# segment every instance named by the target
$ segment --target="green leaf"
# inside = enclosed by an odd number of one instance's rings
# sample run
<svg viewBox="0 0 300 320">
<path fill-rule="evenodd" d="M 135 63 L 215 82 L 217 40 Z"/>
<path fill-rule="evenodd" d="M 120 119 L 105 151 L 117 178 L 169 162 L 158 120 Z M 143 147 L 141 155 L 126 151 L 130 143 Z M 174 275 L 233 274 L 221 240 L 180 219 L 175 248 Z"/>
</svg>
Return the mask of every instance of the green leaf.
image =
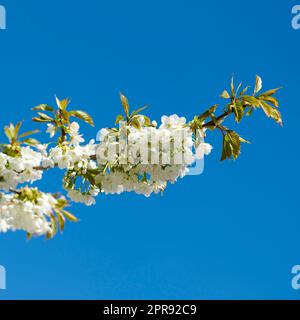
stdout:
<svg viewBox="0 0 300 320">
<path fill-rule="evenodd" d="M 246 116 L 251 116 L 252 112 L 253 112 L 254 108 L 250 107 L 251 108 L 247 111 Z"/>
<path fill-rule="evenodd" d="M 21 142 L 27 145 L 34 146 L 40 143 L 38 140 L 32 138 L 28 138 L 26 139 L 25 139 L 22 141 Z"/>
<path fill-rule="evenodd" d="M 247 104 L 249 104 L 253 106 L 258 107 L 260 106 L 259 100 L 256 98 L 252 96 L 246 95 L 245 94 L 242 98 L 243 102 Z"/>
<path fill-rule="evenodd" d="M 64 216 L 59 210 L 55 210 L 55 211 L 57 215 L 58 222 L 59 224 L 60 232 L 63 232 L 65 226 L 65 222 L 66 220 Z"/>
<path fill-rule="evenodd" d="M 279 106 L 278 100 L 274 97 L 270 96 L 262 96 L 261 95 L 260 100 L 266 101 L 264 102 L 268 102 L 270 103 L 276 107 L 280 107 Z"/>
<path fill-rule="evenodd" d="M 267 102 L 261 101 L 261 106 L 263 110 L 267 116 L 272 118 L 273 119 L 278 123 L 281 125 L 282 125 L 282 120 L 281 113 L 275 108 L 266 103 Z"/>
<path fill-rule="evenodd" d="M 22 121 L 21 121 L 17 123 L 15 127 L 14 138 L 17 139 L 20 128 L 22 124 Z"/>
<path fill-rule="evenodd" d="M 232 154 L 232 151 L 230 146 L 226 138 L 226 135 L 223 135 L 223 139 L 222 152 L 221 161 L 223 161 L 227 159 L 230 159 Z"/>
<path fill-rule="evenodd" d="M 33 108 L 32 109 L 32 110 L 43 111 L 54 111 L 54 109 L 48 105 L 46 104 L 41 104 Z"/>
<path fill-rule="evenodd" d="M 240 143 L 241 143 L 239 135 L 236 132 L 232 131 L 228 131 L 227 135 L 226 136 L 228 137 L 228 141 L 232 150 L 232 155 L 235 160 L 239 155 L 240 153 Z"/>
<path fill-rule="evenodd" d="M 55 120 L 54 119 L 46 114 L 42 113 L 43 112 L 38 112 L 38 114 L 40 118 L 40 119 L 45 120 L 50 122 Z"/>
<path fill-rule="evenodd" d="M 143 118 L 144 120 L 144 126 L 150 126 L 151 124 L 151 120 L 146 116 L 137 114 L 137 115 L 134 116 L 130 118 L 130 122 L 131 124 L 136 123 L 136 128 L 140 128 L 141 126 L 139 120 L 139 118 Z"/>
<path fill-rule="evenodd" d="M 126 117 L 130 118 L 129 117 L 129 111 L 130 109 L 128 99 L 121 93 L 120 92 L 120 97 L 121 101 Z"/>
<path fill-rule="evenodd" d="M 211 116 L 216 110 L 218 106 L 216 103 L 215 105 L 214 105 L 204 112 L 199 116 L 198 117 L 198 121 L 200 122 L 204 121 L 207 117 Z"/>
<path fill-rule="evenodd" d="M 220 96 L 221 98 L 228 99 L 230 98 L 230 96 L 227 90 L 224 90 Z"/>
<path fill-rule="evenodd" d="M 61 211 L 66 218 L 70 221 L 74 222 L 78 222 L 78 219 L 73 215 L 69 212 L 65 210 L 61 210 Z"/>
<path fill-rule="evenodd" d="M 26 239 L 29 240 L 32 238 L 32 234 L 31 234 L 27 232 L 26 235 Z"/>
<path fill-rule="evenodd" d="M 277 91 L 281 89 L 281 87 L 273 89 L 272 89 L 260 94 L 258 97 L 266 96 L 270 96 L 274 95 Z"/>
<path fill-rule="evenodd" d="M 231 130 L 228 130 L 223 136 L 223 145 L 222 152 L 221 161 L 223 161 L 232 157 L 233 157 L 234 161 L 240 154 L 241 144 L 241 142 L 246 142 L 246 140 L 242 139 L 237 133 Z"/>
<path fill-rule="evenodd" d="M 55 97 L 57 105 L 60 110 L 66 110 L 66 109 L 70 102 L 69 98 L 67 98 L 63 100 L 59 100 L 56 95 Z"/>
<path fill-rule="evenodd" d="M 254 91 L 254 95 L 256 95 L 262 88 L 262 80 L 257 74 L 256 79 L 256 81 Z"/>
<path fill-rule="evenodd" d="M 33 119 L 32 117 L 32 121 L 42 123 L 46 123 L 53 122 L 53 121 L 42 119 L 38 117 L 34 117 Z"/>
<path fill-rule="evenodd" d="M 243 137 L 239 137 L 240 141 L 243 143 L 251 144 L 251 142 L 242 138 Z"/>
<path fill-rule="evenodd" d="M 235 98 L 235 90 L 234 81 L 234 77 L 232 77 L 231 80 L 231 85 L 230 83 L 231 91 L 231 98 Z"/>
<path fill-rule="evenodd" d="M 131 113 L 130 117 L 133 117 L 138 114 L 142 111 L 148 108 L 148 106 L 145 106 L 140 108 L 136 110 L 135 110 Z"/>
<path fill-rule="evenodd" d="M 250 87 L 248 86 L 246 86 L 241 92 L 239 95 L 241 97 L 247 92 Z"/>
<path fill-rule="evenodd" d="M 50 237 L 52 238 L 56 235 L 57 231 L 57 222 L 54 215 L 53 214 L 53 213 L 50 214 L 51 226 L 51 233 Z"/>
<path fill-rule="evenodd" d="M 51 232 L 49 232 L 51 231 L 47 232 L 46 237 L 47 240 L 51 239 L 53 237 Z"/>
<path fill-rule="evenodd" d="M 242 119 L 244 115 L 244 110 L 243 106 L 236 104 L 238 105 L 235 105 L 234 109 L 235 121 L 239 123 Z"/>
<path fill-rule="evenodd" d="M 21 134 L 20 136 L 19 134 L 19 138 L 23 138 L 34 134 L 40 133 L 40 130 L 32 130 L 34 131 L 29 131 Z"/>
<path fill-rule="evenodd" d="M 4 130 L 4 132 L 10 142 L 14 139 L 15 133 L 15 128 L 13 124 L 11 122 L 10 125 L 5 127 Z"/>
<path fill-rule="evenodd" d="M 235 95 L 237 95 L 242 85 L 242 83 L 239 83 L 239 84 L 236 90 Z"/>
<path fill-rule="evenodd" d="M 124 120 L 124 117 L 122 115 L 118 115 L 116 118 L 115 123 L 115 125 L 119 124 L 119 122 Z"/>
<path fill-rule="evenodd" d="M 149 118 L 146 116 L 142 116 L 144 119 L 145 120 L 144 125 L 146 126 L 150 126 L 151 125 L 151 121 L 150 118 Z"/>
<path fill-rule="evenodd" d="M 85 122 L 91 125 L 92 126 L 94 126 L 94 123 L 92 118 L 87 112 L 80 110 L 71 110 L 73 111 L 69 111 L 69 115 L 80 119 Z"/>
<path fill-rule="evenodd" d="M 132 124 L 134 128 L 139 129 L 141 129 L 141 125 L 138 119 L 137 118 L 133 118 L 131 121 L 131 125 Z"/>
</svg>

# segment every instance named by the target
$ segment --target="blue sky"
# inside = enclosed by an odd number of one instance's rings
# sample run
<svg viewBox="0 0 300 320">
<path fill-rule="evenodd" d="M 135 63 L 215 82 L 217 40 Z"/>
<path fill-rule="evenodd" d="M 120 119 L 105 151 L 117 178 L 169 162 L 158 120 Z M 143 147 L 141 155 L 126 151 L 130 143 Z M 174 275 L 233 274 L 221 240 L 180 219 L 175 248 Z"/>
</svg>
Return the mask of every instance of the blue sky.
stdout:
<svg viewBox="0 0 300 320">
<path fill-rule="evenodd" d="M 220 163 L 220 138 L 218 133 L 210 134 L 206 139 L 214 145 L 213 153 L 207 158 L 203 175 L 184 179 L 167 189 L 163 197 L 155 195 L 149 199 L 132 194 L 117 196 L 100 196 L 95 207 L 74 206 L 73 211 L 82 220 L 77 224 L 68 224 L 63 235 L 49 241 L 37 238 L 27 243 L 23 233 L 0 234 L 0 264 L 7 268 L 7 291 L 0 291 L 0 299 L 241 299 L 253 298 L 300 299 L 300 292 L 291 288 L 291 267 L 300 263 L 299 160 L 298 122 L 300 117 L 299 94 L 300 72 L 299 56 L 300 46 L 300 32 L 291 28 L 291 8 L 298 2 L 285 0 L 219 1 L 105 1 L 87 0 L 76 5 L 73 1 L 57 0 L 45 1 L 29 0 L 25 1 L 1 0 L 7 11 L 7 31 L 0 31 L 0 85 L 1 127 L 11 121 L 26 119 L 24 128 L 31 128 L 29 108 L 40 103 L 52 103 L 54 94 L 62 97 L 71 96 L 74 107 L 78 106 L 93 115 L 97 128 L 112 125 L 116 114 L 120 111 L 118 92 L 123 91 L 135 106 L 150 104 L 148 115 L 155 120 L 162 115 L 176 113 L 190 118 L 212 104 L 219 102 L 218 96 L 228 83 L 232 74 L 246 83 L 252 83 L 256 74 L 262 75 L 266 87 L 284 86 L 280 96 L 285 125 L 283 129 L 264 117 L 259 111 L 250 119 L 246 119 L 236 130 L 253 143 L 244 147 L 242 155 L 237 162 Z M 61 173 L 47 173 L 40 187 L 47 191 L 57 191 L 60 187 Z M 84 126 L 86 137 L 95 138 L 97 129 Z"/>
</svg>

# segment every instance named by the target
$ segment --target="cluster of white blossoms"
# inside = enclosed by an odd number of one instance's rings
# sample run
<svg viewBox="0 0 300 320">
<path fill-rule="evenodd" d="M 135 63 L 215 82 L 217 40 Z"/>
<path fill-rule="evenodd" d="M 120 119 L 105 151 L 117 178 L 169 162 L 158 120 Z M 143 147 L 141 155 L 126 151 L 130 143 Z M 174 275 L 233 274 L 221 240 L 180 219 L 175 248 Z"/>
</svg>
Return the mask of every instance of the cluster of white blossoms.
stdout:
<svg viewBox="0 0 300 320">
<path fill-rule="evenodd" d="M 120 125 L 120 129 L 102 129 L 100 132 L 100 143 L 97 148 L 97 160 L 99 166 L 105 166 L 105 170 L 96 176 L 96 183 L 99 189 L 106 194 L 119 194 L 123 192 L 133 192 L 147 196 L 164 190 L 168 182 L 172 183 L 176 182 L 179 177 L 184 177 L 189 171 L 189 167 L 195 162 L 196 158 L 201 159 L 210 153 L 212 148 L 209 144 L 203 142 L 199 144 L 196 150 L 196 154 L 193 153 L 193 132 L 187 124 L 185 118 L 174 115 L 168 117 L 163 115 L 161 124 L 157 129 L 157 122 L 152 122 L 151 126 L 144 126 L 145 119 L 142 116 L 138 118 L 139 125 L 135 126 L 124 123 Z M 205 132 L 201 132 L 203 138 Z"/>
<path fill-rule="evenodd" d="M 20 184 L 26 182 L 33 182 L 42 178 L 42 171 L 34 169 L 40 165 L 42 160 L 42 155 L 40 152 L 36 151 L 29 147 L 20 147 L 19 155 L 10 156 L 5 153 L 1 152 L 0 155 L 0 188 L 7 191 L 12 188 L 16 188 Z"/>
<path fill-rule="evenodd" d="M 196 158 L 201 159 L 210 153 L 212 148 L 209 144 L 201 142 L 196 150 L 196 154 L 193 153 L 193 132 L 186 123 L 185 118 L 174 115 L 168 117 L 163 115 L 161 124 L 158 128 L 154 120 L 150 126 L 146 126 L 144 117 L 138 117 L 139 127 L 122 123 L 119 128 L 108 128 L 100 130 L 98 145 L 93 139 L 86 145 L 80 145 L 84 140 L 79 133 L 79 126 L 77 122 L 72 122 L 70 126 L 70 143 L 56 146 L 43 154 L 41 161 L 42 167 L 46 169 L 55 167 L 68 170 L 64 180 L 64 185 L 68 192 L 68 197 L 75 202 L 80 202 L 89 206 L 95 204 L 95 198 L 99 193 L 112 194 L 119 194 L 123 192 L 134 192 L 148 197 L 153 193 L 158 193 L 164 190 L 168 182 L 175 183 L 179 177 L 183 177 L 189 172 L 189 166 L 195 162 Z M 76 179 L 81 176 L 86 182 L 92 173 L 94 176 L 93 183 L 89 182 L 85 189 L 77 188 Z M 55 132 L 54 126 L 48 125 L 47 131 L 52 137 Z M 202 138 L 205 132 L 201 132 Z"/>
<path fill-rule="evenodd" d="M 45 155 L 42 160 L 42 167 L 46 169 L 57 167 L 60 169 L 66 169 L 69 173 L 70 171 L 73 178 L 84 176 L 91 170 L 97 170 L 97 164 L 95 160 L 96 148 L 95 140 L 92 139 L 87 145 L 79 145 L 84 142 L 84 140 L 79 132 L 80 125 L 76 122 L 72 122 L 70 125 L 70 129 L 69 133 L 70 137 L 70 142 L 67 144 L 59 145 L 50 149 L 49 153 Z M 95 202 L 94 196 L 98 195 L 99 191 L 97 187 L 91 187 L 88 193 L 68 187 L 65 183 L 65 188 L 67 189 L 69 198 L 75 202 L 80 202 L 89 206 L 96 203 Z M 55 134 L 55 128 L 50 123 L 47 130 L 51 137 Z"/>
<path fill-rule="evenodd" d="M 23 230 L 32 235 L 42 235 L 51 232 L 52 226 L 51 221 L 51 217 L 53 209 L 57 204 L 57 200 L 50 194 L 42 193 L 38 193 L 35 199 L 23 198 L 18 195 L 20 194 L 1 194 L 0 201 L 0 232 Z"/>
<path fill-rule="evenodd" d="M 211 152 L 212 147 L 208 144 L 201 141 L 194 152 L 193 132 L 187 124 L 185 118 L 174 115 L 162 117 L 162 124 L 158 127 L 155 121 L 147 125 L 143 116 L 137 117 L 137 124 L 121 123 L 120 128 L 101 129 L 98 144 L 93 140 L 84 145 L 84 140 L 79 132 L 79 126 L 77 122 L 72 122 L 68 132 L 69 140 L 48 150 L 48 145 L 37 144 L 33 147 L 19 147 L 18 152 L 11 154 L 4 151 L 0 153 L 0 190 L 5 191 L 1 194 L 0 203 L 0 232 L 5 232 L 9 230 L 24 230 L 31 235 L 38 235 L 47 234 L 53 230 L 53 209 L 56 213 L 57 199 L 50 194 L 39 192 L 35 189 L 24 188 L 32 197 L 22 197 L 16 188 L 22 183 L 31 183 L 42 178 L 43 171 L 56 167 L 66 171 L 63 181 L 68 197 L 75 202 L 80 202 L 89 206 L 95 204 L 95 198 L 99 193 L 112 194 L 118 194 L 132 191 L 146 196 L 163 191 L 168 182 L 175 183 L 179 177 L 183 177 L 189 172 L 189 166 L 193 164 L 196 158 L 200 159 Z M 50 123 L 46 131 L 53 137 L 57 129 Z M 203 130 L 200 134 L 204 136 Z"/>
<path fill-rule="evenodd" d="M 70 137 L 70 142 L 66 145 L 59 145 L 51 149 L 50 150 L 49 154 L 45 153 L 41 163 L 44 168 L 53 168 L 55 165 L 61 169 L 75 169 L 85 171 L 90 168 L 95 168 L 95 162 L 91 160 L 91 156 L 95 155 L 96 146 L 93 139 L 89 143 L 89 144 L 82 146 L 79 145 L 85 141 L 79 133 L 79 124 L 76 122 L 72 122 L 70 125 L 70 129 L 69 133 Z M 52 124 L 48 124 L 47 132 L 49 133 L 51 138 L 55 133 L 55 128 Z"/>
</svg>

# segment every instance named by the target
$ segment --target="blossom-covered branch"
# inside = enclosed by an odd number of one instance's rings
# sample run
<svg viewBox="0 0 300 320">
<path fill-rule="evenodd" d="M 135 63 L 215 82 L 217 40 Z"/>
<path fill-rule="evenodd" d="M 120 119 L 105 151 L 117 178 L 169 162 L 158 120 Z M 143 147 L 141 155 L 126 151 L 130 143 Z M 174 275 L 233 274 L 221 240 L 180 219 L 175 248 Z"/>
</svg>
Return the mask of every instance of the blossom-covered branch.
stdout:
<svg viewBox="0 0 300 320">
<path fill-rule="evenodd" d="M 11 124 L 3 129 L 9 142 L 1 145 L 0 156 L 0 215 L 0 232 L 20 230 L 26 231 L 28 237 L 46 234 L 47 239 L 53 237 L 58 230 L 64 230 L 65 220 L 77 221 L 76 217 L 66 210 L 71 201 L 94 205 L 97 194 L 119 194 L 123 192 L 133 192 L 147 196 L 164 191 L 168 183 L 173 183 L 187 174 L 192 164 L 211 152 L 212 146 L 204 141 L 208 130 L 213 131 L 217 129 L 222 135 L 222 160 L 239 157 L 241 144 L 247 142 L 234 131 L 224 125 L 225 119 L 232 115 L 237 123 L 257 109 L 262 109 L 267 116 L 282 124 L 278 101 L 274 96 L 278 89 L 269 90 L 262 93 L 262 80 L 257 75 L 253 93 L 248 95 L 249 87 L 242 88 L 240 83 L 236 88 L 232 79 L 229 91 L 224 90 L 220 97 L 228 101 L 218 116 L 219 105 L 214 105 L 188 122 L 185 118 L 175 115 L 162 117 L 160 125 L 142 113 L 147 107 L 132 110 L 125 95 L 120 95 L 124 113 L 117 116 L 114 127 L 101 129 L 98 135 L 97 144 L 93 139 L 86 144 L 82 135 L 79 131 L 79 125 L 73 118 L 79 119 L 93 126 L 93 119 L 86 111 L 69 109 L 70 99 L 60 100 L 56 98 L 57 107 L 53 108 L 47 104 L 42 104 L 32 109 L 38 113 L 32 121 L 47 124 L 47 132 L 52 140 L 47 144 L 43 144 L 30 136 L 40 132 L 36 130 L 20 133 L 22 123 Z M 64 169 L 63 186 L 67 195 L 45 193 L 27 185 L 42 179 L 44 171 L 55 168 Z"/>
</svg>

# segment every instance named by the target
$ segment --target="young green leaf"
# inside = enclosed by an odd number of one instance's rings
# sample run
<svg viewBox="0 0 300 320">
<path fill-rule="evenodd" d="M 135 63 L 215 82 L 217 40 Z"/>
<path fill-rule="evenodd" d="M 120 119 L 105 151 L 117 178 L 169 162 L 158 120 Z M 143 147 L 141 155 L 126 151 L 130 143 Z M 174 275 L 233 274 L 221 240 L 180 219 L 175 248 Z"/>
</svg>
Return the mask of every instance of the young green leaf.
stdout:
<svg viewBox="0 0 300 320">
<path fill-rule="evenodd" d="M 244 115 L 244 110 L 245 110 L 243 106 L 236 104 L 233 109 L 234 110 L 235 120 L 238 124 L 241 121 Z"/>
<path fill-rule="evenodd" d="M 281 125 L 282 125 L 282 120 L 281 113 L 275 108 L 271 106 L 265 102 L 264 101 L 260 101 L 261 106 L 263 110 L 267 116 L 272 118 L 273 119 L 278 123 Z"/>
<path fill-rule="evenodd" d="M 15 127 L 14 139 L 17 139 L 19 132 L 20 129 L 22 124 L 22 121 L 21 121 L 17 123 Z"/>
<path fill-rule="evenodd" d="M 32 110 L 43 111 L 54 111 L 54 109 L 48 105 L 46 104 L 41 104 L 33 108 L 32 109 Z"/>
<path fill-rule="evenodd" d="M 29 131 L 21 134 L 20 133 L 19 138 L 23 138 L 34 134 L 40 133 L 40 130 L 32 130 L 34 131 Z"/>
<path fill-rule="evenodd" d="M 265 97 L 274 95 L 277 91 L 281 89 L 281 87 L 273 89 L 272 89 L 260 94 L 258 97 L 262 97 L 263 96 Z"/>
<path fill-rule="evenodd" d="M 239 135 L 236 132 L 232 131 L 228 131 L 226 135 L 228 138 L 228 142 L 232 150 L 232 155 L 235 160 L 236 160 L 240 153 L 240 143 L 241 143 Z"/>
<path fill-rule="evenodd" d="M 61 210 L 61 211 L 63 214 L 69 221 L 74 222 L 78 222 L 78 219 L 73 215 L 69 212 L 65 210 Z"/>
<path fill-rule="evenodd" d="M 59 100 L 56 95 L 55 97 L 57 105 L 60 110 L 66 110 L 66 109 L 70 102 L 69 98 L 67 98 L 63 100 Z"/>
<path fill-rule="evenodd" d="M 276 107 L 279 107 L 279 103 L 277 99 L 275 97 L 269 96 L 262 96 L 261 95 L 260 100 L 266 101 L 264 102 L 268 102 L 270 103 Z"/>
<path fill-rule="evenodd" d="M 94 123 L 92 118 L 87 112 L 80 110 L 71 110 L 73 111 L 69 111 L 69 116 L 72 116 L 78 118 L 87 123 L 91 125 L 92 126 L 94 126 Z"/>
<path fill-rule="evenodd" d="M 60 230 L 60 232 L 63 232 L 65 226 L 65 222 L 66 220 L 64 216 L 60 211 L 61 210 L 55 210 L 57 217 L 58 222 Z"/>
<path fill-rule="evenodd" d="M 241 97 L 247 92 L 250 87 L 248 86 L 247 86 L 240 92 L 239 97 Z"/>
<path fill-rule="evenodd" d="M 122 115 L 118 115 L 116 118 L 115 123 L 115 125 L 119 124 L 119 122 L 124 120 L 124 117 Z"/>
<path fill-rule="evenodd" d="M 32 118 L 32 121 L 41 123 L 45 123 L 54 122 L 52 121 L 51 121 L 39 118 L 40 117 L 36 117 Z"/>
<path fill-rule="evenodd" d="M 228 99 L 230 98 L 230 96 L 227 90 L 224 90 L 220 96 L 221 98 Z"/>
<path fill-rule="evenodd" d="M 13 124 L 11 122 L 10 125 L 5 127 L 4 130 L 5 134 L 10 142 L 14 139 L 15 135 L 15 128 Z"/>
<path fill-rule="evenodd" d="M 40 143 L 38 140 L 31 138 L 27 138 L 27 139 L 22 140 L 24 141 L 20 141 L 25 144 L 30 146 L 34 146 Z"/>
<path fill-rule="evenodd" d="M 121 93 L 120 92 L 120 97 L 121 101 L 126 117 L 129 118 L 129 113 L 130 109 L 128 99 Z"/>
<path fill-rule="evenodd" d="M 38 112 L 38 114 L 41 120 L 47 121 L 50 122 L 54 121 L 54 119 L 46 114 L 42 113 L 43 112 Z"/>
<path fill-rule="evenodd" d="M 147 106 L 143 106 L 145 107 L 142 107 L 138 109 L 133 111 L 130 116 L 131 118 L 138 114 L 142 111 L 146 109 L 147 108 L 149 107 Z"/>
<path fill-rule="evenodd" d="M 235 90 L 234 81 L 234 77 L 232 77 L 231 80 L 231 85 L 230 83 L 231 91 L 231 98 L 235 98 Z"/>
<path fill-rule="evenodd" d="M 242 98 L 242 99 L 245 104 L 257 107 L 261 106 L 260 105 L 259 100 L 256 98 L 252 96 L 246 95 L 245 94 Z"/>
<path fill-rule="evenodd" d="M 257 74 L 256 79 L 256 81 L 254 91 L 254 95 L 256 95 L 262 88 L 262 80 Z"/>
<path fill-rule="evenodd" d="M 218 106 L 219 105 L 215 104 L 206 111 L 204 112 L 199 116 L 198 115 L 198 120 L 200 123 L 204 121 L 207 118 L 213 114 L 216 110 Z"/>
<path fill-rule="evenodd" d="M 51 225 L 51 229 L 50 238 L 52 238 L 56 235 L 57 231 L 57 222 L 53 213 L 51 213 L 50 216 Z"/>
<path fill-rule="evenodd" d="M 221 161 L 223 161 L 227 159 L 230 159 L 232 155 L 232 150 L 228 142 L 228 139 L 226 139 L 226 135 L 223 135 L 222 152 Z"/>
</svg>

